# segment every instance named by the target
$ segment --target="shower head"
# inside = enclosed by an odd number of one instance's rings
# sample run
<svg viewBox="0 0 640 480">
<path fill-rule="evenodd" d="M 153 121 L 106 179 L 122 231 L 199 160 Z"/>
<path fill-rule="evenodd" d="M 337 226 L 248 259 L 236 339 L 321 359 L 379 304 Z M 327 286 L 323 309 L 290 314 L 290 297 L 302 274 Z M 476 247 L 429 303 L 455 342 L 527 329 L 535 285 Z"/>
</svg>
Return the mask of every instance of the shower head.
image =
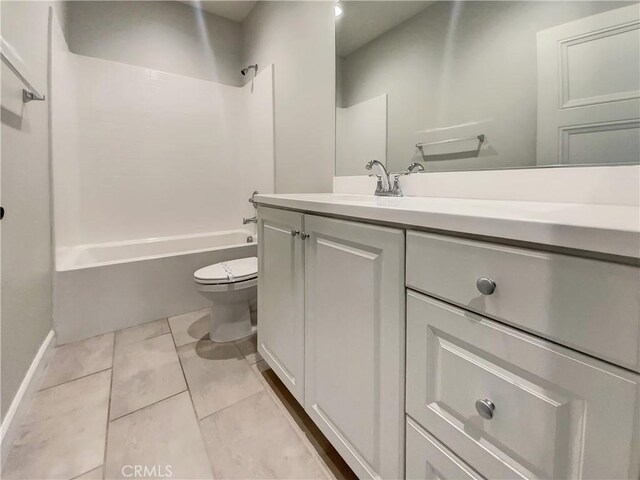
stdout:
<svg viewBox="0 0 640 480">
<path fill-rule="evenodd" d="M 241 74 L 244 76 L 245 75 L 249 72 L 250 69 L 254 69 L 256 74 L 257 74 L 258 68 L 258 64 L 253 64 L 255 65 L 249 65 L 249 66 L 244 68 L 241 70 Z"/>
</svg>

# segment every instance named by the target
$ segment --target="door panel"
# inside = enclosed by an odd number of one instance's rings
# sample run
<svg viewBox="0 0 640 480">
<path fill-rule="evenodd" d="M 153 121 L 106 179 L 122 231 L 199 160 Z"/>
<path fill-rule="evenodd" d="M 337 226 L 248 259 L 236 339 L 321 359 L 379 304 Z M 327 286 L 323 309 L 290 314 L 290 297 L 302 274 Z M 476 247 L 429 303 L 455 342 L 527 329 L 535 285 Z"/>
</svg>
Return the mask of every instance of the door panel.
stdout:
<svg viewBox="0 0 640 480">
<path fill-rule="evenodd" d="M 640 10 L 636 4 L 564 24 L 538 33 L 538 123 L 537 164 L 637 163 L 640 153 Z"/>
<path fill-rule="evenodd" d="M 291 231 L 301 231 L 303 226 L 303 215 L 299 213 L 272 209 L 260 206 L 258 210 L 258 249 L 259 253 L 258 286 L 258 351 L 299 402 L 303 405 L 304 399 L 304 243 L 298 235 L 292 236 Z"/>
<path fill-rule="evenodd" d="M 400 389 L 404 382 L 404 307 L 402 281 L 404 273 L 404 235 L 403 231 L 306 215 L 305 232 L 311 236 L 306 240 L 305 253 L 306 296 L 305 409 L 360 478 L 402 478 L 404 396 Z"/>
</svg>

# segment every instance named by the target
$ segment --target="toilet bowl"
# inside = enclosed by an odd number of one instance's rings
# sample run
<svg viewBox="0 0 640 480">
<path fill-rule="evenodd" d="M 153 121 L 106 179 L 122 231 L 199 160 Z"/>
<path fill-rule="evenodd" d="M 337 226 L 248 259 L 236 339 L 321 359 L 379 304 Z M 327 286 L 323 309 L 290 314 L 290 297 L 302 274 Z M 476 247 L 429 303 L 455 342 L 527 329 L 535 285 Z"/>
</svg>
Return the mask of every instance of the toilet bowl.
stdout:
<svg viewBox="0 0 640 480">
<path fill-rule="evenodd" d="M 212 301 L 212 312 L 209 331 L 210 339 L 215 342 L 227 342 L 237 340 L 248 336 L 255 332 L 256 328 L 251 321 L 251 309 L 256 306 L 257 294 L 257 257 L 252 257 L 217 263 L 197 270 L 194 274 L 194 280 L 198 291 Z"/>
</svg>

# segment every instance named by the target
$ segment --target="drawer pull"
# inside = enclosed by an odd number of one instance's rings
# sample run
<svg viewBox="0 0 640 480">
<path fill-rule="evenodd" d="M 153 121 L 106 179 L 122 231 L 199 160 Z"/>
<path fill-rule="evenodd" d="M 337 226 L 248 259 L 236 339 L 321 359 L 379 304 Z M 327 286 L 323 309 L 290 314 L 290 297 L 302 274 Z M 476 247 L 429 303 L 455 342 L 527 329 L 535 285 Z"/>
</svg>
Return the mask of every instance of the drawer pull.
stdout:
<svg viewBox="0 0 640 480">
<path fill-rule="evenodd" d="M 290 231 L 292 237 L 294 237 L 300 234 L 300 231 L 292 229 L 291 232 Z"/>
<path fill-rule="evenodd" d="M 479 415 L 483 418 L 488 420 L 492 419 L 494 410 L 495 410 L 495 406 L 493 402 L 488 399 L 484 399 L 482 400 L 477 400 L 475 403 L 475 407 Z"/>
<path fill-rule="evenodd" d="M 476 285 L 481 294 L 486 295 L 490 295 L 494 293 L 496 288 L 496 283 L 491 279 L 484 277 L 482 277 L 477 280 Z"/>
</svg>

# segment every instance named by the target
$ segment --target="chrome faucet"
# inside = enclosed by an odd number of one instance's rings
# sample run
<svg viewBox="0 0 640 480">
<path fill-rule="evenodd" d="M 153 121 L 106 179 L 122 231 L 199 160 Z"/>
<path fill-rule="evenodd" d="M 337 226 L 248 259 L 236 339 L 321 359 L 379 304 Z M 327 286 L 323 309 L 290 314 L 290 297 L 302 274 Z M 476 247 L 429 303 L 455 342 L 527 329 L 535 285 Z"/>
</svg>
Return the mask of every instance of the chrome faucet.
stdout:
<svg viewBox="0 0 640 480">
<path fill-rule="evenodd" d="M 375 196 L 402 196 L 402 193 L 399 182 L 399 175 L 394 174 L 393 183 L 391 180 L 390 175 L 385 166 L 377 160 L 372 160 L 367 163 L 365 168 L 370 171 L 374 166 L 378 167 L 381 173 L 376 175 L 378 180 L 375 192 Z"/>
<path fill-rule="evenodd" d="M 379 182 L 382 190 L 387 191 L 389 190 L 390 183 L 389 174 L 384 165 L 380 161 L 376 160 L 372 160 L 367 163 L 365 168 L 368 170 L 372 170 L 373 167 L 376 166 L 380 169 L 381 173 L 378 177 Z"/>
<path fill-rule="evenodd" d="M 251 196 L 248 200 L 248 202 L 252 204 L 253 208 L 256 209 L 258 208 L 258 205 L 255 199 L 255 195 L 259 193 L 258 191 L 253 191 L 252 195 Z M 257 216 L 252 217 L 248 218 L 243 218 L 243 225 L 245 225 L 251 223 L 257 223 Z"/>
</svg>

